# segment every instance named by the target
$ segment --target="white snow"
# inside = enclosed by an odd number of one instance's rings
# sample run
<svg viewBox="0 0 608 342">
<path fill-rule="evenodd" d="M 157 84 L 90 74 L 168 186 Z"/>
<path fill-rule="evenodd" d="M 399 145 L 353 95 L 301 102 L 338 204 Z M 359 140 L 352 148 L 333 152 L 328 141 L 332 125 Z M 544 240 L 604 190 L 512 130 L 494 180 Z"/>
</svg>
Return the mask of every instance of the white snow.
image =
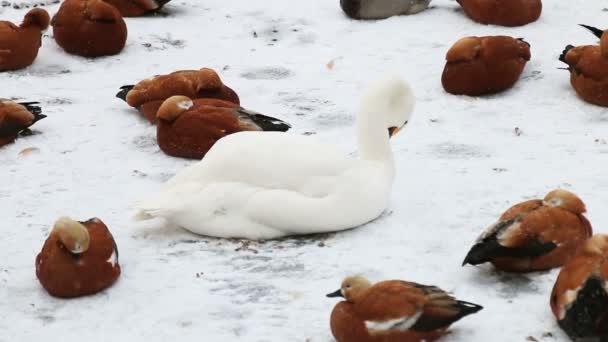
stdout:
<svg viewBox="0 0 608 342">
<path fill-rule="evenodd" d="M 121 55 L 92 60 L 65 54 L 46 33 L 36 64 L 20 72 L 0 73 L 1 96 L 40 101 L 48 117 L 33 126 L 39 133 L 0 149 L 0 232 L 0 341 L 43 341 L 60 336 L 62 341 L 332 341 L 328 317 L 337 300 L 324 297 L 348 274 L 362 273 L 374 281 L 399 278 L 441 287 L 461 299 L 483 305 L 485 309 L 456 323 L 442 341 L 524 341 L 529 335 L 540 341 L 566 341 L 549 308 L 549 295 L 559 270 L 515 276 L 495 271 L 490 267 L 459 266 L 477 236 L 511 205 L 530 198 L 540 198 L 558 186 L 576 193 L 585 201 L 595 232 L 607 232 L 608 176 L 608 110 L 579 101 L 569 84 L 569 76 L 557 58 L 567 44 L 593 44 L 598 40 L 576 24 L 606 25 L 608 14 L 602 1 L 576 0 L 546 0 L 540 21 L 517 29 L 478 25 L 464 16 L 455 1 L 437 0 L 423 13 L 367 23 L 345 19 L 336 0 L 285 1 L 281 0 L 174 0 L 166 6 L 167 17 L 126 18 L 129 30 L 127 46 Z M 174 173 L 193 162 L 163 155 L 155 141 L 155 128 L 115 96 L 121 86 L 160 74 L 204 67 L 216 68 L 225 82 L 239 93 L 244 107 L 284 120 L 294 125 L 288 134 L 313 134 L 352 153 L 355 145 L 354 120 L 359 95 L 369 80 L 393 69 L 412 84 L 419 102 L 408 128 L 392 139 L 397 167 L 392 204 L 384 216 L 363 227 L 329 236 L 250 244 L 197 237 L 182 230 L 137 227 L 129 204 L 155 190 Z M 35 258 L 55 220 L 64 213 L 82 221 L 98 215 L 112 231 L 118 246 L 123 274 L 114 286 L 95 296 L 72 300 L 50 298 L 35 277 Z M 462 36 L 495 34 L 523 37 L 532 44 L 532 58 L 515 88 L 500 95 L 477 98 L 450 96 L 443 91 L 440 80 L 446 50 Z M 26 11 L 5 7 L 1 18 L 20 22 Z M 40 152 L 18 156 L 20 150 L 36 146 Z M 54 14 L 59 5 L 47 7 Z"/>
</svg>

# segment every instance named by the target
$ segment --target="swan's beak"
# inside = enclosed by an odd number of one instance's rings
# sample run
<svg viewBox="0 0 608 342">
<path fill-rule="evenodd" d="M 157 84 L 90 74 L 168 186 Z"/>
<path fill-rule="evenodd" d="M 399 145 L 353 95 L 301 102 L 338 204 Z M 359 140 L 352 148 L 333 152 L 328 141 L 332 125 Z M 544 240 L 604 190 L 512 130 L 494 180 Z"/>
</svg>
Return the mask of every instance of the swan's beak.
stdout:
<svg viewBox="0 0 608 342">
<path fill-rule="evenodd" d="M 344 297 L 344 295 L 342 293 L 341 289 L 340 289 L 336 291 L 326 295 L 326 296 L 330 298 L 337 297 Z"/>
<path fill-rule="evenodd" d="M 395 127 L 390 127 L 389 129 L 388 127 L 389 137 L 389 138 L 393 136 L 399 132 L 401 128 Z"/>
</svg>

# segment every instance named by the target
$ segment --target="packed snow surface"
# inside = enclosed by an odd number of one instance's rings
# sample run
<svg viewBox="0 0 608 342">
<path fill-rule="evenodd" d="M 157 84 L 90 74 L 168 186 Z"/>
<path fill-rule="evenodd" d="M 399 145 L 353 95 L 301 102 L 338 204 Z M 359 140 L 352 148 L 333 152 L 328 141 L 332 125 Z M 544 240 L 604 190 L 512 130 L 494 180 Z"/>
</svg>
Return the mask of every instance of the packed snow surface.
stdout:
<svg viewBox="0 0 608 342">
<path fill-rule="evenodd" d="M 0 211 L 2 236 L 0 243 L 0 341 L 332 341 L 328 317 L 336 300 L 324 297 L 338 288 L 343 277 L 357 272 L 375 281 L 399 278 L 442 287 L 462 299 L 483 305 L 485 309 L 456 323 L 443 341 L 566 341 L 549 309 L 549 295 L 559 270 L 515 276 L 488 267 L 459 266 L 478 234 L 513 203 L 543 196 L 557 186 L 576 192 L 585 202 L 596 233 L 608 230 L 608 110 L 582 102 L 570 87 L 568 73 L 557 59 L 566 44 L 595 44 L 598 40 L 576 24 L 607 26 L 608 4 L 595 0 L 545 0 L 541 20 L 520 28 L 477 25 L 466 17 L 455 1 L 437 0 L 422 14 L 365 22 L 346 19 L 337 0 L 172 0 L 158 16 L 126 19 L 130 35 L 122 54 L 93 60 L 65 54 L 54 42 L 51 28 L 44 36 L 38 60 L 28 69 L 0 74 L 1 97 L 40 102 L 48 117 L 34 125 L 36 133 L 0 149 Z M 398 169 L 390 207 L 380 219 L 356 229 L 336 234 L 254 243 L 198 237 L 183 230 L 135 224 L 130 205 L 192 162 L 163 155 L 155 141 L 155 128 L 115 96 L 120 87 L 154 75 L 204 67 L 215 68 L 227 84 L 239 93 L 243 106 L 292 123 L 290 134 L 304 134 L 339 146 L 347 153 L 356 152 L 353 126 L 360 95 L 368 81 L 392 70 L 412 84 L 419 102 L 408 128 L 392 139 Z M 107 224 L 117 241 L 123 274 L 114 286 L 94 296 L 71 300 L 52 299 L 36 280 L 34 261 L 55 219 L 65 214 L 81 220 L 97 216 Z M 445 53 L 454 42 L 464 36 L 498 34 L 523 37 L 532 45 L 532 57 L 516 87 L 502 94 L 477 98 L 445 94 L 440 82 Z M 2 19 L 20 22 L 27 9 L 2 8 Z M 19 152 L 31 147 L 39 149 L 19 157 Z M 45 7 L 54 15 L 59 4 Z"/>
</svg>

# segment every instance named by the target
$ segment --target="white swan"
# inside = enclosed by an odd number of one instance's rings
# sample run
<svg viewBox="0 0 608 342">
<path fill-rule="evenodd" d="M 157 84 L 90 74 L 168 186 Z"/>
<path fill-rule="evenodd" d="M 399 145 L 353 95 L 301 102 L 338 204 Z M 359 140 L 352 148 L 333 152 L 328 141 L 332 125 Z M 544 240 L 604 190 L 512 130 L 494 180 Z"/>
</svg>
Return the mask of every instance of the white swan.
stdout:
<svg viewBox="0 0 608 342">
<path fill-rule="evenodd" d="M 388 206 L 394 175 L 394 163 L 389 138 L 407 124 L 413 111 L 415 100 L 412 90 L 407 83 L 397 77 L 387 77 L 371 83 L 363 97 L 357 120 L 358 147 L 359 159 L 352 158 L 330 145 L 316 141 L 312 138 L 279 132 L 242 132 L 229 135 L 219 140 L 201 161 L 185 169 L 169 180 L 163 189 L 136 204 L 138 211 L 137 219 L 163 218 L 167 221 L 197 234 L 226 238 L 271 239 L 285 236 L 337 231 L 355 227 L 377 218 Z"/>
</svg>

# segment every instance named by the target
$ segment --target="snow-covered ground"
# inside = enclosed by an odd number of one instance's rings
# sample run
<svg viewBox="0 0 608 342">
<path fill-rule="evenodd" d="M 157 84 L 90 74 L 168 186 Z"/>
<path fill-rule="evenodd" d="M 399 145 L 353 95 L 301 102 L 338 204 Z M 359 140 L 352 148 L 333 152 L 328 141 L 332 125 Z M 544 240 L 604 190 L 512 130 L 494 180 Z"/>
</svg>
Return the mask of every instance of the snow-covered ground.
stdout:
<svg viewBox="0 0 608 342">
<path fill-rule="evenodd" d="M 495 271 L 490 267 L 459 267 L 476 236 L 510 205 L 561 187 L 577 192 L 587 204 L 589 218 L 597 232 L 608 232 L 608 176 L 608 110 L 578 100 L 557 57 L 567 43 L 592 44 L 598 40 L 576 24 L 607 25 L 608 5 L 598 0 L 546 0 L 540 21 L 517 29 L 478 25 L 465 17 L 455 1 L 435 0 L 428 12 L 373 22 L 352 21 L 343 16 L 337 0 L 286 1 L 282 0 L 173 0 L 159 16 L 127 19 L 129 35 L 126 49 L 121 55 L 93 60 L 67 55 L 55 43 L 49 29 L 35 65 L 22 71 L 0 74 L 1 96 L 40 101 L 48 117 L 35 125 L 37 134 L 0 149 L 0 214 L 2 218 L 0 248 L 0 341 L 332 341 L 328 318 L 335 301 L 324 296 L 338 288 L 343 276 L 358 272 L 376 280 L 398 278 L 437 285 L 463 299 L 484 305 L 486 309 L 455 324 L 444 341 L 566 341 L 547 305 L 558 270 L 517 276 Z M 134 223 L 129 205 L 192 162 L 163 155 L 155 142 L 155 128 L 114 96 L 119 87 L 153 75 L 202 67 L 213 67 L 239 94 L 244 106 L 291 122 L 291 134 L 306 134 L 341 146 L 346 153 L 354 152 L 355 140 L 353 126 L 359 95 L 366 82 L 388 70 L 395 71 L 412 83 L 419 101 L 409 128 L 392 140 L 398 168 L 392 203 L 385 215 L 374 222 L 354 230 L 325 236 L 250 244 L 198 237 L 182 230 L 142 228 Z M 117 241 L 123 273 L 116 285 L 97 295 L 73 300 L 52 299 L 38 284 L 33 263 L 56 217 L 66 214 L 81 220 L 96 216 L 105 221 Z M 446 50 L 461 36 L 495 34 L 523 37 L 531 43 L 533 56 L 516 86 L 503 94 L 480 98 L 450 96 L 442 90 L 440 79 Z M 26 10 L 4 8 L 1 18 L 19 22 Z M 19 158 L 18 152 L 32 146 L 41 150 Z M 47 7 L 53 15 L 59 5 Z"/>
</svg>

